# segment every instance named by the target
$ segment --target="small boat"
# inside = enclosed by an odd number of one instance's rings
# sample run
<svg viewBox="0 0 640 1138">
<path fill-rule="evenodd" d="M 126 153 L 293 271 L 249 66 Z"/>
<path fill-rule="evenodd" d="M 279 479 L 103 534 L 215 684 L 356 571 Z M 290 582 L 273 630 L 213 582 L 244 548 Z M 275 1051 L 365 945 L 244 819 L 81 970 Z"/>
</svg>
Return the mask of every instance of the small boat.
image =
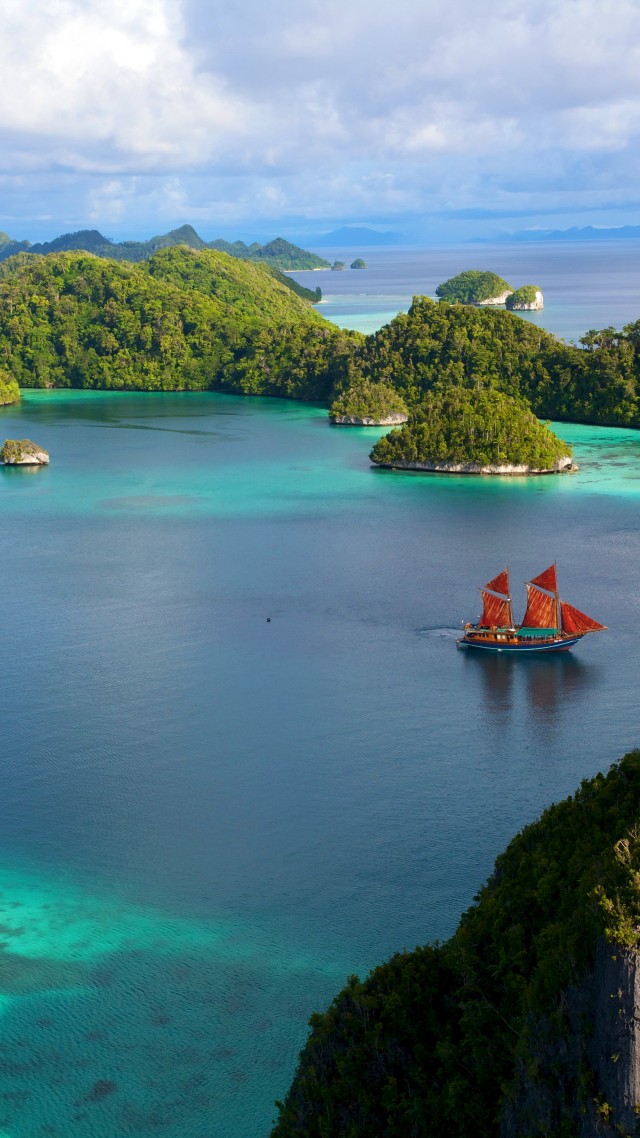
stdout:
<svg viewBox="0 0 640 1138">
<path fill-rule="evenodd" d="M 588 633 L 606 630 L 604 626 L 571 605 L 561 600 L 558 591 L 555 563 L 527 583 L 527 606 L 521 625 L 513 623 L 508 569 L 503 570 L 481 589 L 483 612 L 477 624 L 465 623 L 463 636 L 457 641 L 457 646 L 495 652 L 530 653 L 567 651 Z"/>
</svg>

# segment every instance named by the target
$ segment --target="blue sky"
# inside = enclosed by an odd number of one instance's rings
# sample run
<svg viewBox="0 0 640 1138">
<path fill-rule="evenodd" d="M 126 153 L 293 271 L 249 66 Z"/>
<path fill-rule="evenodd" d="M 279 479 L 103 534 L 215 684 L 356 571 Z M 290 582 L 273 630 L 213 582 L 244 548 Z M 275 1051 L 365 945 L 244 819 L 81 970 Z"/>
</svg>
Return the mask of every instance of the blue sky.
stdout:
<svg viewBox="0 0 640 1138">
<path fill-rule="evenodd" d="M 137 0 L 4 0 L 0 41 L 0 229 L 34 240 L 90 225 L 114 237 L 149 236 L 190 220 L 205 237 L 302 236 L 348 224 L 368 224 L 432 244 L 534 227 L 640 224 L 640 4 L 635 0 L 492 0 L 393 0 Z"/>
</svg>

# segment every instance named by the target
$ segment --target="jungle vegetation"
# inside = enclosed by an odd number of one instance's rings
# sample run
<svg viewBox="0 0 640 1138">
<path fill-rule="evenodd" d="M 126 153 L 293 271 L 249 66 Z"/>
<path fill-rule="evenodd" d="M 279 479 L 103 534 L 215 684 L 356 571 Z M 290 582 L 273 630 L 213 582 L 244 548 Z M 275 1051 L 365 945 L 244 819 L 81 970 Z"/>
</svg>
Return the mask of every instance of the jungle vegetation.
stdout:
<svg viewBox="0 0 640 1138">
<path fill-rule="evenodd" d="M 18 383 L 7 369 L 0 367 L 0 405 L 10 404 L 16 402 L 20 399 L 20 391 Z"/>
<path fill-rule="evenodd" d="M 550 431 L 548 425 L 540 423 L 525 402 L 491 388 L 474 388 L 451 385 L 428 392 L 407 423 L 386 435 L 375 444 L 370 456 L 375 464 L 397 466 L 414 463 L 435 464 L 462 464 L 472 461 L 483 466 L 496 465 L 526 466 L 536 470 L 551 470 L 560 459 L 572 456 L 571 448 Z"/>
<path fill-rule="evenodd" d="M 275 279 L 267 266 L 235 259 L 211 250 L 194 251 L 181 246 L 162 249 L 147 262 L 139 265 L 102 259 L 82 252 L 33 256 L 24 252 L 0 265 L 0 364 L 22 387 L 73 387 L 142 390 L 218 390 L 326 401 L 335 383 L 347 384 L 353 372 L 355 355 L 362 337 L 327 324 L 309 304 Z"/>
<path fill-rule="evenodd" d="M 520 287 L 513 292 L 506 298 L 505 305 L 506 309 L 510 310 L 520 304 L 532 304 L 536 302 L 538 292 L 541 292 L 538 286 L 529 284 Z"/>
<path fill-rule="evenodd" d="M 438 303 L 424 297 L 415 297 L 408 314 L 399 314 L 388 325 L 366 338 L 359 353 L 361 371 L 369 378 L 390 380 L 402 393 L 410 407 L 419 405 L 424 394 L 436 385 L 449 384 L 495 386 L 504 393 L 524 397 L 539 418 L 617 426 L 640 427 L 640 319 L 618 331 L 612 328 L 588 331 L 580 341 L 581 347 L 567 344 L 525 319 L 504 311 Z"/>
<path fill-rule="evenodd" d="M 584 782 L 575 795 L 551 808 L 512 840 L 449 942 L 397 954 L 362 981 L 353 976 L 325 1013 L 311 1016 L 311 1031 L 290 1090 L 280 1109 L 271 1138 L 419 1138 L 441 1134 L 453 1138 L 498 1138 L 502 1113 L 523 1075 L 535 1087 L 548 1083 L 555 1109 L 552 1118 L 534 1114 L 527 1132 L 531 1138 L 576 1138 L 589 1111 L 601 1116 L 605 1111 L 585 1041 L 569 1036 L 575 1031 L 563 993 L 588 976 L 600 937 L 612 945 L 636 948 L 640 923 L 640 751 L 633 751 L 606 773 Z M 536 1025 L 542 1030 L 551 1067 L 545 1070 Z M 572 1047 L 583 1048 L 571 1063 Z"/>
<path fill-rule="evenodd" d="M 418 408 L 428 391 L 450 385 L 476 389 L 490 388 L 527 401 L 538 418 L 640 427 L 640 320 L 620 331 L 610 328 L 586 333 L 579 346 L 569 345 L 513 313 L 415 298 L 410 309 L 371 336 L 342 330 L 330 323 L 264 263 L 243 260 L 206 248 L 195 250 L 182 245 L 159 249 L 149 260 L 137 264 L 100 258 L 79 251 L 35 255 L 23 252 L 0 263 L 0 373 L 24 387 L 95 387 L 148 390 L 213 390 L 284 396 L 329 403 L 357 380 L 393 386 L 410 410 Z"/>
<path fill-rule="evenodd" d="M 41 447 L 28 439 L 19 440 L 7 439 L 0 450 L 0 462 L 7 464 L 13 464 L 21 462 L 25 456 L 32 455 L 38 452 L 49 454 Z"/>
<path fill-rule="evenodd" d="M 401 394 L 392 384 L 386 381 L 374 382 L 364 379 L 358 379 L 336 398 L 331 405 L 329 415 L 331 419 L 343 416 L 381 420 L 393 414 L 407 414 L 407 406 Z"/>
<path fill-rule="evenodd" d="M 502 295 L 507 291 L 512 291 L 512 287 L 503 278 L 492 272 L 476 270 L 468 270 L 444 282 L 437 286 L 435 293 L 440 299 L 453 304 L 476 304 Z"/>
</svg>

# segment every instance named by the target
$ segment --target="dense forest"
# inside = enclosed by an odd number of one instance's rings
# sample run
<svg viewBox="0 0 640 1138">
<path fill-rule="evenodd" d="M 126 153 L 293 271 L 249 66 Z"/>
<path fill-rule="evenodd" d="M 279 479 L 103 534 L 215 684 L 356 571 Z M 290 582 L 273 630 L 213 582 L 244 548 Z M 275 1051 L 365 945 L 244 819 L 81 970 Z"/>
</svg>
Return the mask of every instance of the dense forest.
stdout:
<svg viewBox="0 0 640 1138">
<path fill-rule="evenodd" d="M 512 290 L 512 286 L 508 284 L 505 280 L 493 272 L 477 270 L 467 270 L 437 286 L 434 294 L 442 300 L 452 304 L 481 304 Z"/>
<path fill-rule="evenodd" d="M 393 415 L 406 415 L 408 410 L 405 401 L 397 388 L 387 381 L 373 382 L 364 378 L 360 378 L 354 382 L 332 402 L 329 413 L 332 420 L 343 416 L 357 418 L 369 418 L 373 420 L 381 420 Z"/>
<path fill-rule="evenodd" d="M 0 405 L 10 404 L 16 402 L 20 399 L 20 390 L 18 384 L 9 371 L 4 368 L 0 368 Z"/>
<path fill-rule="evenodd" d="M 143 264 L 118 263 L 79 252 L 34 256 L 23 253 L 0 265 L 0 363 L 22 387 L 71 387 L 152 390 L 216 390 L 326 401 L 335 382 L 347 383 L 352 373 L 354 356 L 361 337 L 326 324 L 309 304 L 275 279 L 267 266 L 246 262 L 209 250 L 192 251 L 183 246 L 163 249 Z"/>
<path fill-rule="evenodd" d="M 518 835 L 498 859 L 493 874 L 448 942 L 398 954 L 363 981 L 354 976 L 325 1013 L 312 1016 L 310 1036 L 273 1133 L 273 1138 L 416 1138 L 445 1135 L 449 1138 L 496 1138 L 500 1135 L 557 1138 L 599 1133 L 604 1138 L 635 1132 L 634 1102 L 611 1101 L 625 1077 L 621 1072 L 632 1057 L 602 1037 L 594 1049 L 590 1043 L 604 1021 L 618 1028 L 625 996 L 611 979 L 602 987 L 594 966 L 601 948 L 607 967 L 623 974 L 624 952 L 637 948 L 640 923 L 640 752 L 634 751 L 604 775 L 584 782 L 575 796 L 551 808 Z"/>
<path fill-rule="evenodd" d="M 284 396 L 330 403 L 337 398 L 349 398 L 349 385 L 357 383 L 359 399 L 363 383 L 390 385 L 411 410 L 418 408 L 427 393 L 437 387 L 491 388 L 526 401 L 539 418 L 640 427 L 640 323 L 585 333 L 580 347 L 569 345 L 511 313 L 415 298 L 410 309 L 371 336 L 341 330 L 325 320 L 266 264 L 238 259 L 207 248 L 192 250 L 183 245 L 163 248 L 141 264 L 99 258 L 79 251 L 35 255 L 23 252 L 0 264 L 0 366 L 23 387 L 60 386 L 160 390 L 204 389 Z"/>
<path fill-rule="evenodd" d="M 530 322 L 508 312 L 434 302 L 425 297 L 416 297 L 408 313 L 399 315 L 376 333 L 367 337 L 359 354 L 363 372 L 373 379 L 391 380 L 411 406 L 419 404 L 424 393 L 438 383 L 494 386 L 506 394 L 523 396 L 540 418 L 620 426 L 640 427 L 640 320 L 618 332 L 612 328 L 588 332 L 580 341 L 582 348 L 566 344 Z"/>
<path fill-rule="evenodd" d="M 525 402 L 492 389 L 479 387 L 475 389 L 449 385 L 428 392 L 407 423 L 378 440 L 371 453 L 371 460 L 378 465 L 401 467 L 416 464 L 458 465 L 468 463 L 472 454 L 474 464 L 482 466 L 524 466 L 536 470 L 553 470 L 571 454 L 571 449 L 538 420 Z"/>
</svg>

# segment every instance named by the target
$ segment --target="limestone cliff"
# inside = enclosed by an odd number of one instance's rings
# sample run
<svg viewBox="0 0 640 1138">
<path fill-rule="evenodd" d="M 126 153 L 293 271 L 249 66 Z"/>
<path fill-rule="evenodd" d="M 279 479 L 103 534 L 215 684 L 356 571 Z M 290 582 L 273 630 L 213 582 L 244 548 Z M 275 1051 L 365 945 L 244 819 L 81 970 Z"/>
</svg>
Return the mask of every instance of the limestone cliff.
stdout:
<svg viewBox="0 0 640 1138">
<path fill-rule="evenodd" d="M 496 869 L 448 943 L 398 954 L 363 981 L 353 977 L 325 1014 L 311 1017 L 311 1033 L 273 1134 L 273 1138 L 491 1138 L 618 1138 L 640 1134 L 640 753 L 635 750 L 605 774 L 584 782 L 573 797 L 552 807 L 514 839 L 496 862 Z"/>
</svg>

